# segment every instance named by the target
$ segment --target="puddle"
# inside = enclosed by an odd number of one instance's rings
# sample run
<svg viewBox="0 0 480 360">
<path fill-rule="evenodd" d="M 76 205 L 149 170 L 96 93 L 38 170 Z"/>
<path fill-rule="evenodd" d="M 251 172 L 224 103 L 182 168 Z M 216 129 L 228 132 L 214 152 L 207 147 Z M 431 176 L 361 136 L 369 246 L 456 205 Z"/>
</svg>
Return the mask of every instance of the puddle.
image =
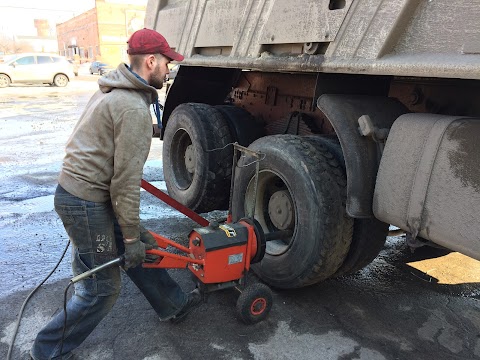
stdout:
<svg viewBox="0 0 480 360">
<path fill-rule="evenodd" d="M 25 200 L 18 202 L 11 202 L 3 203 L 0 209 L 0 215 L 23 214 L 42 213 L 47 212 L 54 211 L 54 195 L 49 195 L 47 196 L 39 197 Z"/>
</svg>

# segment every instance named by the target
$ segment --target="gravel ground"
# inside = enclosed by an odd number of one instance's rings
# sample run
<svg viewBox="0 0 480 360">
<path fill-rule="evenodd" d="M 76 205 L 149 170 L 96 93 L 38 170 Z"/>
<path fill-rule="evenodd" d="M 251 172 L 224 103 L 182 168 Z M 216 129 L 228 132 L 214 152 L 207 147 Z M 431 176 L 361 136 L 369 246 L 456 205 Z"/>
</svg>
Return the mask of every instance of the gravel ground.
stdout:
<svg viewBox="0 0 480 360">
<path fill-rule="evenodd" d="M 111 312 L 75 353 L 75 359 L 143 359 L 147 360 L 164 359 L 291 359 L 302 360 L 325 359 L 432 359 L 480 359 L 480 263 L 462 255 L 433 249 L 419 249 L 413 254 L 407 249 L 401 237 L 390 237 L 380 255 L 371 265 L 354 275 L 331 280 L 308 288 L 286 291 L 273 290 L 274 304 L 268 320 L 253 326 L 242 325 L 235 318 L 236 293 L 230 289 L 209 295 L 208 301 L 179 326 L 160 322 L 151 308 L 133 284 L 125 278 L 121 296 Z M 53 194 L 63 155 L 63 146 L 89 98 L 96 88 L 97 77 L 83 74 L 65 88 L 42 86 L 15 86 L 0 90 L 0 182 L 0 269 L 3 279 L 0 283 L 0 358 L 6 355 L 19 309 L 27 294 L 41 281 L 57 262 L 67 242 L 64 230 L 53 208 Z M 36 333 L 62 305 L 63 291 L 71 275 L 68 256 L 53 275 L 31 300 L 25 312 L 15 346 L 14 359 L 25 359 Z M 145 226 L 168 237 L 183 239 L 196 224 L 142 191 L 141 218 Z M 145 168 L 144 178 L 164 190 L 161 156 L 161 142 L 154 138 L 150 155 Z M 174 270 L 170 273 L 188 291 L 193 285 L 187 270 Z M 221 216 L 221 211 L 202 215 L 211 220 Z M 252 274 L 251 281 L 257 281 Z"/>
</svg>

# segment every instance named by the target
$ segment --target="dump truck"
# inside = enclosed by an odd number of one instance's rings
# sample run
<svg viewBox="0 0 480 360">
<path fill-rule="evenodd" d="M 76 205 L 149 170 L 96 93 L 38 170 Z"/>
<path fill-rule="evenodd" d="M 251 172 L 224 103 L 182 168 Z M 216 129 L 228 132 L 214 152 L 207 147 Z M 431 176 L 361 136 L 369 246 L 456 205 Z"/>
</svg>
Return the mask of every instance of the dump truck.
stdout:
<svg viewBox="0 0 480 360">
<path fill-rule="evenodd" d="M 289 232 L 290 236 L 266 242 L 262 261 L 254 265 L 254 270 L 265 283 L 278 288 L 297 288 L 358 271 L 371 262 L 382 249 L 391 226 L 402 229 L 411 248 L 427 245 L 439 246 L 480 260 L 480 87 L 480 0 L 149 0 L 144 26 L 157 30 L 166 37 L 172 47 L 185 56 L 177 75 L 167 94 L 161 124 L 164 177 L 169 195 L 197 212 L 231 209 L 231 219 L 252 218 L 261 225 L 264 233 Z M 260 155 L 253 157 L 245 153 L 232 161 L 235 142 Z"/>
</svg>

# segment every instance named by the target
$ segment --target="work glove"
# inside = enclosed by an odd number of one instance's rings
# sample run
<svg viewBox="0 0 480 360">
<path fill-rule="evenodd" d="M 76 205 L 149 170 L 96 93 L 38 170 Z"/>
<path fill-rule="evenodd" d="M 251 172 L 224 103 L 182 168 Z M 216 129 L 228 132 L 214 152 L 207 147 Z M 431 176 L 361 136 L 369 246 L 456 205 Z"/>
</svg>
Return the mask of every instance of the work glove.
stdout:
<svg viewBox="0 0 480 360">
<path fill-rule="evenodd" d="M 158 245 L 155 239 L 152 235 L 147 229 L 140 225 L 140 241 L 146 244 L 148 244 L 152 246 L 154 248 L 158 248 Z"/>
<path fill-rule="evenodd" d="M 140 241 L 147 245 L 152 246 L 147 250 L 152 249 L 158 249 L 158 245 L 155 239 L 149 231 L 141 225 L 140 226 Z M 145 260 L 146 258 L 146 262 L 155 262 L 158 260 L 159 256 L 150 254 L 147 254 Z"/>
<path fill-rule="evenodd" d="M 144 262 L 146 257 L 145 251 L 153 248 L 151 245 L 143 243 L 139 238 L 132 240 L 124 240 L 125 250 L 124 256 L 125 258 L 125 264 L 124 266 L 125 270 L 135 267 Z"/>
</svg>

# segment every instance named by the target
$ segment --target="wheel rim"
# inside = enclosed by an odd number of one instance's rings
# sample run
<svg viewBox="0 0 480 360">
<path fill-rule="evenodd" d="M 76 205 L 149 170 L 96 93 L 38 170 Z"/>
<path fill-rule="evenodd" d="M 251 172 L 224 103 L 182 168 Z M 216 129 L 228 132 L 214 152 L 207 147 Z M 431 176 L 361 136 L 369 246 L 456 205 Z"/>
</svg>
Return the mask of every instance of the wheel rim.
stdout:
<svg viewBox="0 0 480 360">
<path fill-rule="evenodd" d="M 250 307 L 250 310 L 251 314 L 257 316 L 262 314 L 265 310 L 267 306 L 267 302 L 265 298 L 258 298 L 254 300 Z"/>
<path fill-rule="evenodd" d="M 188 173 L 193 175 L 195 171 L 196 158 L 194 149 L 193 144 L 191 144 L 186 147 L 185 154 L 185 166 Z"/>
<path fill-rule="evenodd" d="M 297 213 L 292 194 L 287 184 L 280 175 L 270 170 L 261 170 L 259 175 L 255 205 L 255 218 L 260 224 L 265 233 L 273 232 L 281 230 L 292 230 L 293 235 L 291 239 L 272 240 L 267 242 L 266 249 L 266 254 L 276 256 L 283 254 L 289 249 L 293 242 L 295 235 L 296 214 Z M 251 217 L 251 211 L 253 204 L 255 181 L 254 176 L 248 184 L 245 197 L 245 214 Z"/>
<path fill-rule="evenodd" d="M 270 198 L 268 204 L 268 210 L 269 216 L 274 226 L 280 230 L 286 230 L 292 226 L 293 218 L 293 204 L 290 196 L 287 190 L 281 190 L 274 193 Z"/>
<path fill-rule="evenodd" d="M 172 168 L 176 185 L 180 189 L 184 190 L 189 188 L 195 175 L 196 161 L 196 152 L 190 136 L 185 129 L 178 129 L 172 139 L 171 153 L 172 155 Z"/>
<path fill-rule="evenodd" d="M 0 76 L 0 87 L 5 87 L 9 85 L 9 81 L 7 77 L 5 75 L 1 75 L 3 76 Z"/>
<path fill-rule="evenodd" d="M 62 75 L 58 75 L 55 77 L 55 81 L 54 81 L 57 86 L 66 86 L 66 85 L 68 82 L 68 80 L 66 76 Z"/>
</svg>

